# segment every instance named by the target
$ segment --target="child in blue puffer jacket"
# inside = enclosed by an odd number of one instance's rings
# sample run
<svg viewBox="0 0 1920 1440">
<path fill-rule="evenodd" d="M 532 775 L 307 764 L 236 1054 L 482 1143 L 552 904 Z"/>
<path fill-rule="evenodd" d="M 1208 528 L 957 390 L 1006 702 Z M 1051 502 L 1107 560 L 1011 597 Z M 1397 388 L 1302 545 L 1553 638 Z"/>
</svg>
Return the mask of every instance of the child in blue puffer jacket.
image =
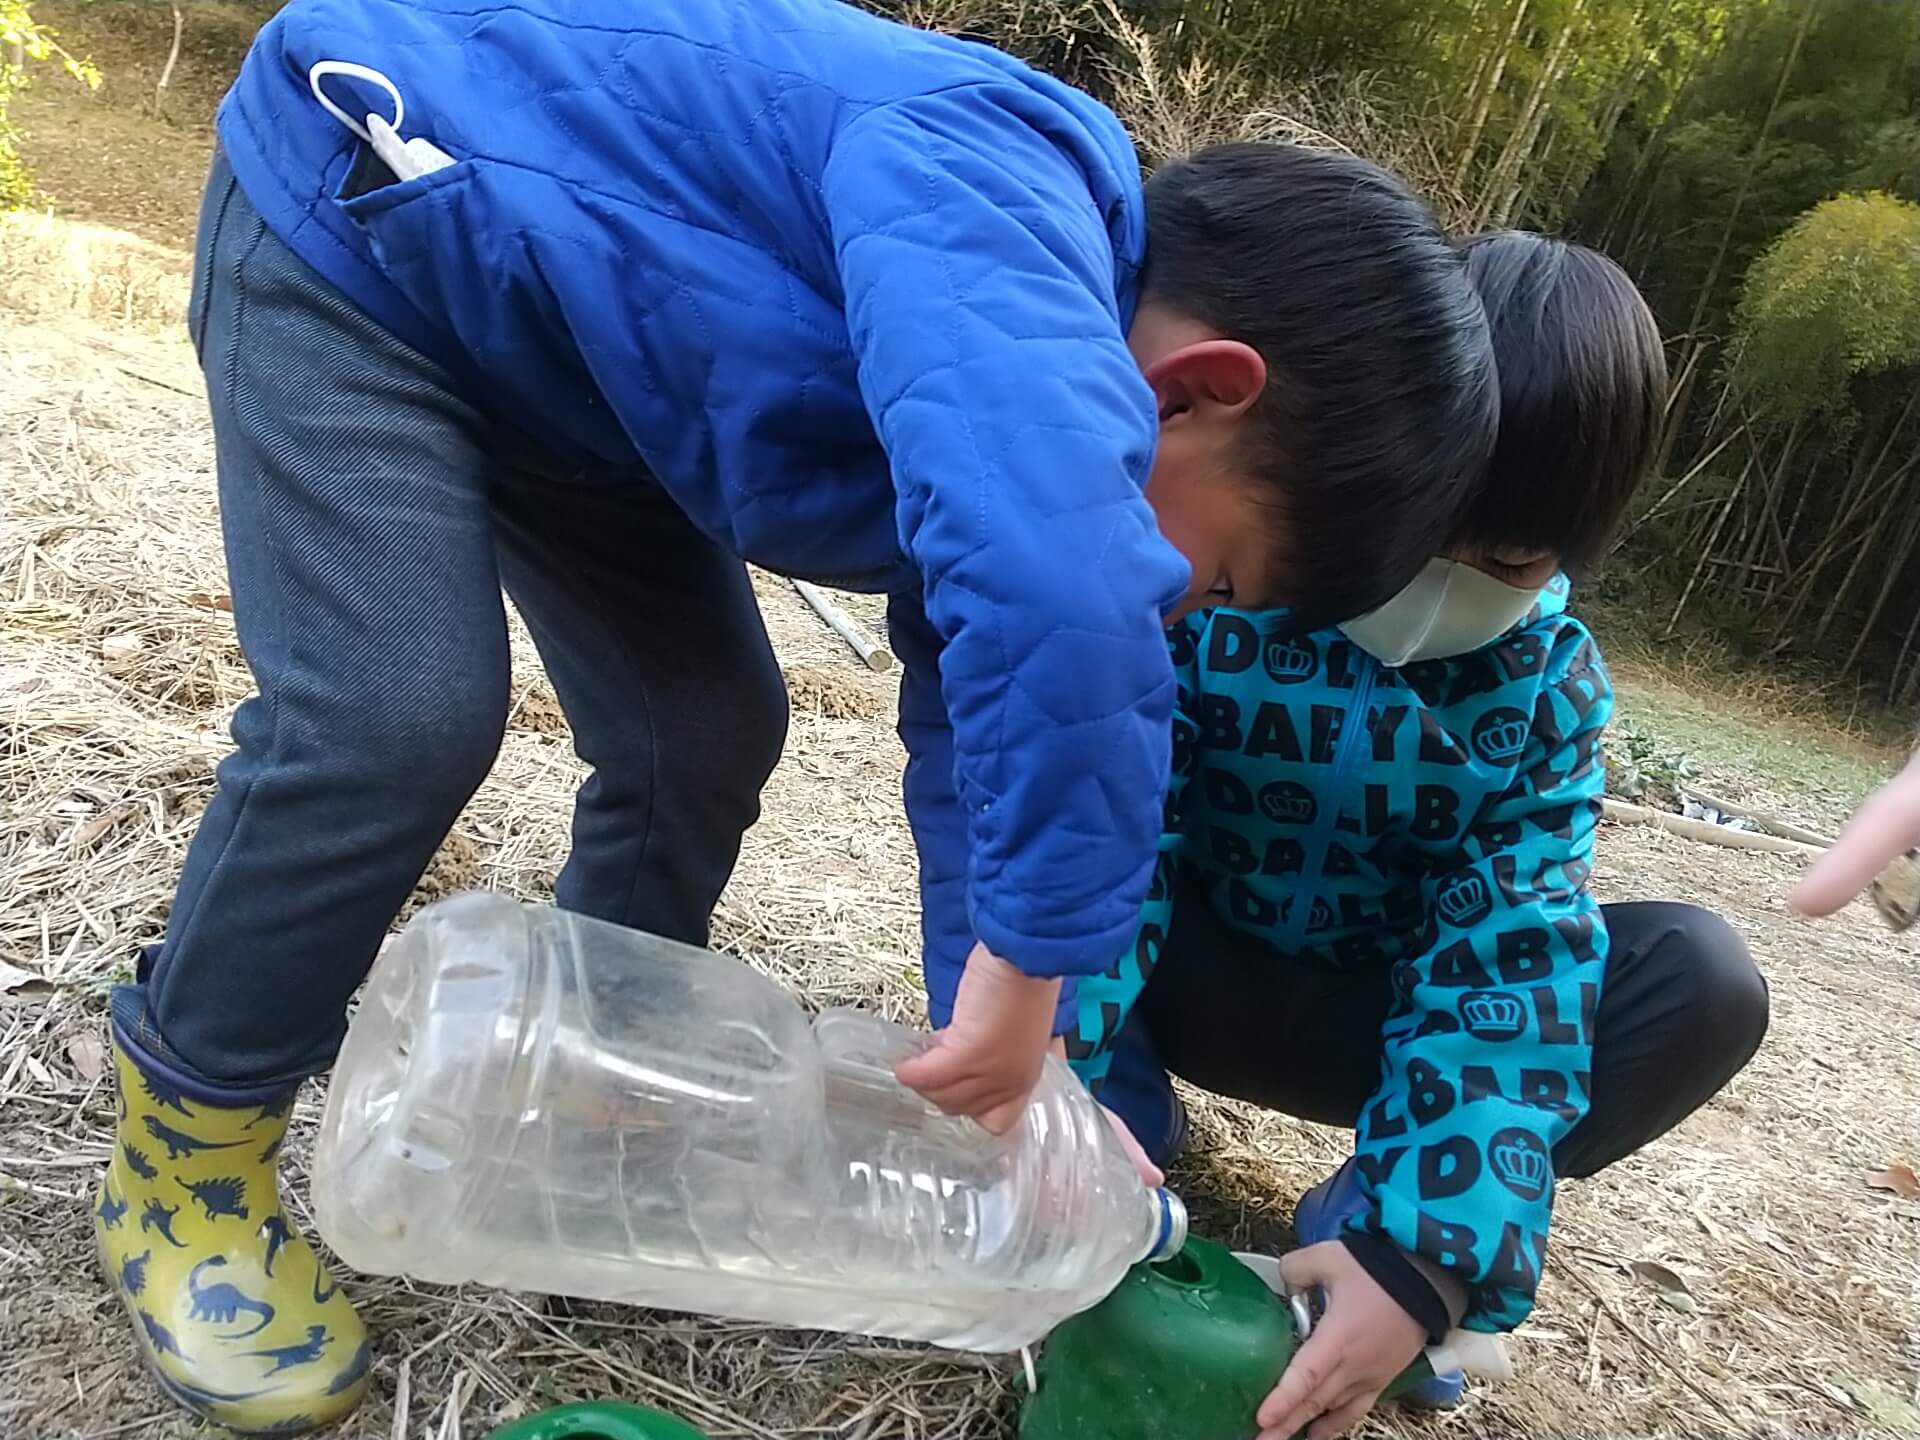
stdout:
<svg viewBox="0 0 1920 1440">
<path fill-rule="evenodd" d="M 1135 943 L 1116 967 L 1079 985 L 1080 1022 L 1064 1049 L 1158 1165 L 1179 1153 L 1186 1123 L 1165 1071 L 1213 1091 L 1356 1132 L 1355 1157 L 1299 1203 L 1299 1250 L 1283 1262 L 1290 1285 L 1325 1291 L 1327 1316 L 1259 1413 L 1262 1440 L 1327 1439 L 1354 1423 L 1426 1342 L 1454 1326 L 1509 1330 L 1526 1317 L 1542 1270 L 1556 1179 L 1590 1175 L 1647 1144 L 1703 1104 L 1753 1056 L 1767 1025 L 1767 989 L 1738 936 L 1721 920 L 1689 905 L 1597 903 L 1587 891 L 1612 689 L 1590 634 L 1566 612 L 1566 573 L 1599 560 L 1653 454 L 1667 382 L 1658 330 L 1630 280 L 1601 255 L 1533 235 L 1503 232 L 1463 247 L 1492 324 L 1503 394 L 1500 435 L 1487 487 L 1440 557 L 1387 606 L 1333 629 L 1224 606 L 1186 617 L 1171 632 L 1178 683 L 1174 778 L 1154 885 Z M 1414 1398 L 1443 1405 L 1459 1395 L 1459 1376 L 1432 1381 Z"/>
<path fill-rule="evenodd" d="M 900 1075 L 945 1108 L 1002 1128 L 1018 1114 L 1082 974 L 1103 970 L 1131 933 L 1154 866 L 1175 689 L 1162 626 L 1200 603 L 1310 605 L 1326 621 L 1364 613 L 1404 586 L 1465 507 L 1492 451 L 1498 398 L 1483 308 L 1432 216 L 1391 177 L 1355 159 L 1271 145 L 1224 146 L 1163 168 L 1145 188 L 1125 131 L 1097 102 L 990 49 L 904 28 L 828 0 L 293 0 L 266 25 L 221 113 L 189 319 L 208 384 L 237 633 L 258 683 L 180 878 L 164 942 L 113 1000 L 124 1131 L 100 1197 L 100 1242 L 150 1368 L 183 1404 L 232 1427 L 285 1434 L 338 1417 L 365 1391 L 368 1350 L 347 1298 L 277 1207 L 273 1163 L 293 1088 L 332 1061 L 352 994 L 417 877 L 492 763 L 509 707 L 506 589 L 528 624 L 591 772 L 555 896 L 567 908 L 699 943 L 784 738 L 785 692 L 742 563 L 889 594 L 936 1042 Z"/>
</svg>

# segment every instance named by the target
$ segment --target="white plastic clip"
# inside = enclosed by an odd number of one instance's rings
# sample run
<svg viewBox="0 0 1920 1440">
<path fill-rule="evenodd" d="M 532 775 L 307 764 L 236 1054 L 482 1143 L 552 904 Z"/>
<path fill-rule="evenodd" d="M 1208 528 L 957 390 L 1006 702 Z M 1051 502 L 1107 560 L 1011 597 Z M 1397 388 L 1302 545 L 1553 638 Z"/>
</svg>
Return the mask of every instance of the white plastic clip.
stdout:
<svg viewBox="0 0 1920 1440">
<path fill-rule="evenodd" d="M 359 138 L 367 143 L 399 180 L 409 180 L 455 164 L 453 157 L 423 138 L 402 141 L 399 131 L 405 119 L 404 100 L 394 83 L 380 71 L 352 62 L 323 59 L 309 67 L 309 86 L 320 105 Z M 338 74 L 364 80 L 385 90 L 394 100 L 394 117 L 391 123 L 370 112 L 362 125 L 326 95 L 321 82 L 326 76 Z"/>
</svg>

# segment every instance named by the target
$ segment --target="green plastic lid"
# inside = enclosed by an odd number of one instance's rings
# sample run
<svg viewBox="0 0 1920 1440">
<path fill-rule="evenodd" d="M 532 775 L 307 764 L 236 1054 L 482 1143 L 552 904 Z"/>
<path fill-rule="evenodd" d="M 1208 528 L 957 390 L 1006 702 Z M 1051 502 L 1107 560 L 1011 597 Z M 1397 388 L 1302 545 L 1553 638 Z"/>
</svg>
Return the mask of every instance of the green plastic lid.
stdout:
<svg viewBox="0 0 1920 1440">
<path fill-rule="evenodd" d="M 605 1401 L 567 1405 L 532 1415 L 493 1432 L 489 1440 L 709 1440 L 706 1436 L 670 1414 L 623 1402 Z"/>
<path fill-rule="evenodd" d="M 1037 1367 L 1037 1388 L 1022 1404 L 1019 1440 L 1252 1440 L 1258 1429 L 1254 1414 L 1292 1359 L 1296 1328 L 1286 1306 L 1263 1281 L 1221 1245 L 1193 1237 L 1171 1260 L 1135 1266 L 1107 1300 L 1060 1325 L 1047 1340 Z"/>
</svg>

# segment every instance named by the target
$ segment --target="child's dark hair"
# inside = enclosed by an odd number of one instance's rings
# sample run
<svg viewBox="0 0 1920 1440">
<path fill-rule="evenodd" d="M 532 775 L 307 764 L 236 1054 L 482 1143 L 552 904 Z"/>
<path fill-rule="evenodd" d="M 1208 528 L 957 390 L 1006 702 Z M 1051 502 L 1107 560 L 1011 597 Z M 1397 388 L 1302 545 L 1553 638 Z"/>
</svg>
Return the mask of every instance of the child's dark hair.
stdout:
<svg viewBox="0 0 1920 1440">
<path fill-rule="evenodd" d="M 1453 537 L 1456 551 L 1509 547 L 1549 549 L 1576 575 L 1605 558 L 1633 494 L 1656 459 L 1667 394 L 1667 365 L 1657 323 L 1633 282 L 1616 263 L 1591 249 L 1526 232 L 1504 231 L 1474 237 L 1460 246 L 1489 318 L 1501 385 L 1501 426 L 1486 484 Z"/>
<path fill-rule="evenodd" d="M 1426 207 L 1389 173 L 1355 157 L 1283 144 L 1241 143 L 1205 149 L 1156 171 L 1145 186 L 1149 229 L 1145 295 L 1259 351 L 1268 366 L 1269 385 L 1249 415 L 1247 447 L 1235 459 L 1277 514 L 1279 598 L 1307 626 L 1335 623 L 1384 604 L 1446 543 L 1483 478 L 1498 426 L 1498 394 L 1486 318 L 1457 251 Z"/>
</svg>

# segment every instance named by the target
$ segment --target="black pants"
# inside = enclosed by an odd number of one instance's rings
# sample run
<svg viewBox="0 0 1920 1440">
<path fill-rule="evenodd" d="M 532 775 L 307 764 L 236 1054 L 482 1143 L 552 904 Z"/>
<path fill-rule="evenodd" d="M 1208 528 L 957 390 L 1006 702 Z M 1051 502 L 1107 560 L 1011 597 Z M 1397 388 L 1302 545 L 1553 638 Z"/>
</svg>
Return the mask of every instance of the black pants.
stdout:
<svg viewBox="0 0 1920 1440">
<path fill-rule="evenodd" d="M 1306 969 L 1280 961 L 1264 943 L 1221 923 L 1202 895 L 1188 891 L 1179 896 L 1172 935 L 1136 1011 L 1165 1067 L 1201 1088 L 1315 1122 L 1352 1128 L 1380 1081 L 1383 1024 L 1392 1003 L 1390 975 L 1384 968 L 1350 973 Z M 1698 1109 L 1753 1057 L 1766 1031 L 1769 1012 L 1768 988 L 1740 937 L 1724 920 L 1695 906 L 1638 901 L 1602 907 L 1611 943 L 1595 1028 L 1590 1109 L 1555 1148 L 1555 1173 L 1565 1177 L 1587 1177 L 1647 1145 Z"/>
</svg>

